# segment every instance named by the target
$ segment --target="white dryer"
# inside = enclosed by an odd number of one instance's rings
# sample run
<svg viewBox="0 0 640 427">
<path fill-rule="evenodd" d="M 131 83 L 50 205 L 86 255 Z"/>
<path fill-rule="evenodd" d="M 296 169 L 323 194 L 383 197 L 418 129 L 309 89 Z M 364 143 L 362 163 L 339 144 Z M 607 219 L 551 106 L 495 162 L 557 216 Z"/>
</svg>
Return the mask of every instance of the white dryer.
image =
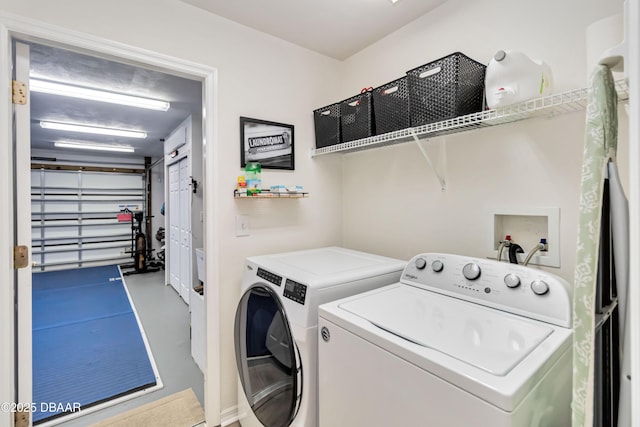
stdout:
<svg viewBox="0 0 640 427">
<path fill-rule="evenodd" d="M 299 427 L 317 427 L 317 311 L 320 304 L 387 285 L 398 281 L 407 262 L 337 247 L 324 248 L 247 258 L 243 277 L 242 292 L 235 319 L 235 349 L 239 380 L 238 395 L 239 421 L 243 427 L 285 427 L 291 425 Z"/>
<path fill-rule="evenodd" d="M 321 427 L 429 426 L 434 427 L 565 427 L 571 424 L 572 357 L 571 296 L 566 281 L 547 272 L 513 264 L 454 255 L 429 253 L 416 256 L 408 264 L 399 283 L 322 305 L 319 309 L 319 423 Z"/>
</svg>

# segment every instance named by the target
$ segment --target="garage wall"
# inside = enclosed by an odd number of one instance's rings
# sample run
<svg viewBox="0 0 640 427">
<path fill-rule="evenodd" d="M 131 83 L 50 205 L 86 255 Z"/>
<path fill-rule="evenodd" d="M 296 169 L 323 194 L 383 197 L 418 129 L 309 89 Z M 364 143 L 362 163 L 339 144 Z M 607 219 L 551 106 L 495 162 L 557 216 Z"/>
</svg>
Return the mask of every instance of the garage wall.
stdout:
<svg viewBox="0 0 640 427">
<path fill-rule="evenodd" d="M 437 251 L 484 257 L 491 253 L 492 243 L 490 212 L 502 209 L 515 210 L 544 207 L 560 208 L 560 242 L 549 241 L 549 245 L 560 245 L 560 268 L 549 269 L 572 282 L 573 277 L 584 128 L 584 111 L 553 118 L 543 118 L 455 135 L 423 143 L 446 178 L 446 191 L 441 191 L 439 183 L 414 143 L 343 155 L 343 233 L 345 246 L 373 251 L 405 259 L 420 252 Z M 498 49 L 522 50 L 532 57 L 545 60 L 552 68 L 557 92 L 584 87 L 587 81 L 585 31 L 590 22 L 622 11 L 622 1 L 577 0 L 532 2 L 500 0 L 450 1 L 346 61 L 342 98 L 359 92 L 361 87 L 378 86 L 403 75 L 408 70 L 457 51 L 486 64 Z M 627 116 L 622 108 L 620 116 L 620 143 L 619 154 L 623 178 L 627 177 Z M 517 243 L 518 233 L 511 231 Z"/>
<path fill-rule="evenodd" d="M 244 258 L 250 255 L 341 243 L 341 162 L 339 158 L 312 160 L 308 154 L 314 140 L 312 110 L 333 101 L 338 91 L 326 82 L 336 82 L 341 66 L 338 62 L 215 16 L 176 0 L 151 0 L 99 2 L 76 0 L 18 2 L 11 0 L 0 0 L 0 11 L 20 16 L 213 67 L 218 70 L 217 118 L 219 126 L 217 130 L 220 205 L 216 216 L 208 216 L 210 221 L 217 223 L 220 253 L 219 270 L 221 335 L 222 409 L 236 405 L 236 379 L 233 346 L 233 316 L 240 291 L 241 276 Z M 281 201 L 235 201 L 232 195 L 237 176 L 241 174 L 239 152 L 239 116 L 245 116 L 295 125 L 296 170 L 292 172 L 263 171 L 263 184 L 268 185 L 280 183 L 302 185 L 312 194 L 309 199 Z M 249 214 L 251 236 L 235 237 L 235 219 L 237 214 Z"/>
<path fill-rule="evenodd" d="M 125 170 L 145 170 L 144 158 L 139 156 L 95 156 L 50 150 L 32 149 L 33 164 L 39 167 L 31 170 L 32 200 L 32 231 L 34 260 L 38 263 L 36 271 L 118 263 L 129 264 L 133 262 L 131 254 L 131 222 L 118 222 L 116 213 L 123 207 L 145 211 L 145 220 L 151 215 L 153 233 L 146 237 L 157 251 L 160 245 L 155 238 L 157 227 L 164 226 L 164 217 L 159 213 L 164 196 L 164 171 L 162 162 L 151 171 L 152 205 L 151 209 L 146 208 L 144 177 L 141 173 L 88 171 L 92 168 L 117 168 Z"/>
<path fill-rule="evenodd" d="M 32 209 L 32 256 L 37 265 L 33 272 L 112 264 L 127 264 L 131 262 L 132 242 L 131 221 L 120 221 L 117 216 L 120 211 L 126 208 L 133 212 L 140 211 L 145 212 L 145 191 L 141 174 L 127 173 L 56 170 L 42 169 L 32 169 L 31 175 L 32 191 L 31 201 Z"/>
</svg>

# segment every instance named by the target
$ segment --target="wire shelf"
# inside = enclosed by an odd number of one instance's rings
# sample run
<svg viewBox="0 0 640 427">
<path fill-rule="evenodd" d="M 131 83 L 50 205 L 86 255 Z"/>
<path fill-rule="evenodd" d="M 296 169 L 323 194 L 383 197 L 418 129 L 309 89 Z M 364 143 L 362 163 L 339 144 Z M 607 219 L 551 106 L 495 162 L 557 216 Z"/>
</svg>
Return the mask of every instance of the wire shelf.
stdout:
<svg viewBox="0 0 640 427">
<path fill-rule="evenodd" d="M 400 130 L 357 140 L 311 150 L 311 157 L 334 153 L 344 153 L 393 145 L 413 141 L 415 137 L 422 139 L 474 130 L 486 127 L 490 127 L 543 116 L 553 116 L 585 110 L 587 103 L 587 88 L 582 88 L 535 99 L 512 105 L 470 114 L 438 122 Z M 628 100 L 628 88 L 626 80 L 620 80 L 615 82 L 619 101 Z"/>
</svg>

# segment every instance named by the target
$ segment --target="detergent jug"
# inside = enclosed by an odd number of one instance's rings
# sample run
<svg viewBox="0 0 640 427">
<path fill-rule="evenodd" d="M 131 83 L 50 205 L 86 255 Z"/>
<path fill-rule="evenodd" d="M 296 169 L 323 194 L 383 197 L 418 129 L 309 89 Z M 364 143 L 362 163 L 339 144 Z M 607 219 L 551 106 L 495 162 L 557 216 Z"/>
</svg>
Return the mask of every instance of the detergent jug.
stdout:
<svg viewBox="0 0 640 427">
<path fill-rule="evenodd" d="M 494 56 L 488 65 L 486 70 L 485 81 L 486 99 L 488 108 L 496 108 L 551 94 L 553 82 L 551 70 L 547 64 L 542 61 L 531 59 L 522 52 L 514 51 L 504 51 L 500 50 Z"/>
<path fill-rule="evenodd" d="M 257 195 L 261 193 L 261 167 L 260 163 L 256 162 L 247 162 L 245 166 L 245 179 L 246 191 L 248 196 L 252 196 Z"/>
</svg>

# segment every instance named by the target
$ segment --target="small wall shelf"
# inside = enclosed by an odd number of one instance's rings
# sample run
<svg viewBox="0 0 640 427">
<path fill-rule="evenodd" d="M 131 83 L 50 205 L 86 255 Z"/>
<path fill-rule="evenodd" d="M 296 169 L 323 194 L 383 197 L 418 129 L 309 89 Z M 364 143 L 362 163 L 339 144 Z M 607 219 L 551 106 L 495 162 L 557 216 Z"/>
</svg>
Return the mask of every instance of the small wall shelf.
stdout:
<svg viewBox="0 0 640 427">
<path fill-rule="evenodd" d="M 587 88 L 582 88 L 543 97 L 512 105 L 470 114 L 430 124 L 400 130 L 344 143 L 311 150 L 311 157 L 334 153 L 344 153 L 398 144 L 445 135 L 458 133 L 544 116 L 553 116 L 583 110 L 587 107 Z M 628 99 L 628 87 L 625 80 L 620 80 L 615 83 L 620 101 Z"/>
<path fill-rule="evenodd" d="M 267 189 L 262 189 L 261 192 L 255 195 L 248 195 L 245 193 L 241 193 L 236 189 L 234 192 L 234 198 L 239 199 L 289 199 L 306 198 L 309 196 L 308 192 L 272 192 Z"/>
</svg>

